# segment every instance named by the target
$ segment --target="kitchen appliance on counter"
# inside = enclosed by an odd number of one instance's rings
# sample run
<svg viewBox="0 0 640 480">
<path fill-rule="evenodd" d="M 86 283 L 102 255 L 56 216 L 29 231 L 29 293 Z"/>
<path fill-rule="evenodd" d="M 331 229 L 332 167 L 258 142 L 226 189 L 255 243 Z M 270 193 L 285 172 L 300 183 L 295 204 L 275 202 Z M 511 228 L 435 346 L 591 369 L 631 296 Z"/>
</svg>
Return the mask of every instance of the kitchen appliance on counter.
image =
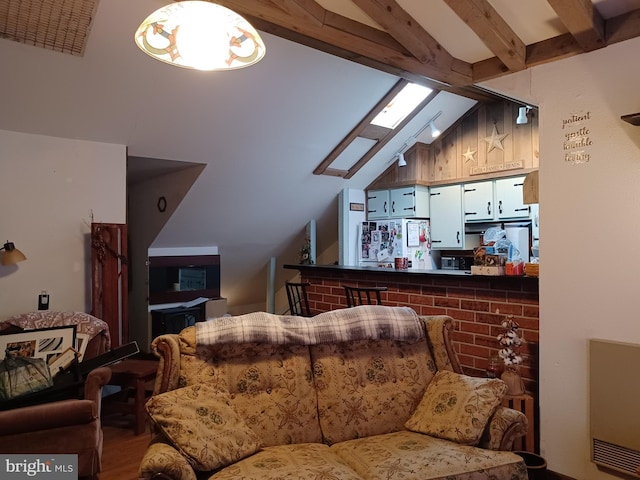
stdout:
<svg viewBox="0 0 640 480">
<path fill-rule="evenodd" d="M 473 252 L 471 251 L 470 255 L 451 255 L 441 251 L 441 269 L 446 270 L 470 270 L 473 263 Z"/>
<path fill-rule="evenodd" d="M 408 258 L 408 269 L 422 269 L 429 270 L 437 268 L 433 252 L 431 248 L 429 219 L 401 218 L 395 219 L 360 222 L 358 226 L 359 251 L 358 262 L 359 266 L 375 266 L 393 268 L 395 258 Z"/>
</svg>

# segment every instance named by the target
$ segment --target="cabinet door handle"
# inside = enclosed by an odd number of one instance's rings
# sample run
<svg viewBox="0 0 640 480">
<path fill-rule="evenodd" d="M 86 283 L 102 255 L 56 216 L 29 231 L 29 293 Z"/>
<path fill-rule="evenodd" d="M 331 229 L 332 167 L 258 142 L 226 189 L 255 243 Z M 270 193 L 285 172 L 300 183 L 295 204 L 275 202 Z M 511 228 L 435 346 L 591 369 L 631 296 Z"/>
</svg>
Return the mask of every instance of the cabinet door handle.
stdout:
<svg viewBox="0 0 640 480">
<path fill-rule="evenodd" d="M 387 213 L 388 212 L 387 207 L 387 201 L 385 201 L 384 204 L 384 213 Z"/>
<path fill-rule="evenodd" d="M 415 192 L 412 191 L 412 192 L 403 193 L 403 196 L 415 196 Z"/>
<path fill-rule="evenodd" d="M 530 207 L 525 207 L 523 208 L 515 209 L 515 211 L 529 211 L 530 213 Z"/>
<path fill-rule="evenodd" d="M 392 202 L 391 210 L 394 214 L 395 212 L 395 201 Z"/>
<path fill-rule="evenodd" d="M 442 243 L 442 241 L 438 240 L 433 240 L 432 238 L 431 243 Z"/>
<path fill-rule="evenodd" d="M 456 238 L 457 243 L 460 244 L 460 231 L 457 231 Z"/>
<path fill-rule="evenodd" d="M 491 208 L 491 204 L 490 200 L 487 204 L 487 214 L 490 215 L 491 215 L 492 211 Z"/>
<path fill-rule="evenodd" d="M 504 213 L 503 212 L 502 205 L 502 201 L 500 200 L 498 204 L 498 209 L 500 214 Z"/>
<path fill-rule="evenodd" d="M 525 184 L 521 183 L 516 183 L 515 182 L 514 187 L 522 186 Z"/>
<path fill-rule="evenodd" d="M 465 188 L 464 193 L 470 192 L 474 192 L 477 190 L 474 188 L 472 189 L 466 189 Z"/>
<path fill-rule="evenodd" d="M 477 212 L 465 212 L 465 215 L 477 215 Z"/>
<path fill-rule="evenodd" d="M 430 193 L 430 196 L 434 196 L 442 194 L 439 192 L 435 192 L 437 193 Z"/>
<path fill-rule="evenodd" d="M 413 207 L 405 207 L 404 210 L 407 211 L 414 211 L 415 213 L 415 206 Z"/>
</svg>

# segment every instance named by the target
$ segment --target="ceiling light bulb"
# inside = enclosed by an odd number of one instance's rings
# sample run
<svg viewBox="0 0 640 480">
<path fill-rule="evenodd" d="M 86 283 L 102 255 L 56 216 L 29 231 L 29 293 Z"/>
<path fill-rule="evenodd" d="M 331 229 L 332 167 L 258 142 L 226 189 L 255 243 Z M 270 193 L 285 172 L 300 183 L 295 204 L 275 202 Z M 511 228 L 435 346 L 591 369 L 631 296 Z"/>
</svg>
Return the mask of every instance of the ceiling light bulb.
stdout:
<svg viewBox="0 0 640 480">
<path fill-rule="evenodd" d="M 436 139 L 439 135 L 440 137 L 441 132 L 436 126 L 434 121 L 433 120 L 430 124 L 432 138 Z"/>
<path fill-rule="evenodd" d="M 528 113 L 528 107 L 524 106 L 525 107 L 519 107 L 519 113 L 516 119 L 516 124 L 527 124 L 528 122 L 527 111 Z"/>
<path fill-rule="evenodd" d="M 398 166 L 401 167 L 405 167 L 407 164 L 403 153 L 399 153 L 398 156 Z"/>
</svg>

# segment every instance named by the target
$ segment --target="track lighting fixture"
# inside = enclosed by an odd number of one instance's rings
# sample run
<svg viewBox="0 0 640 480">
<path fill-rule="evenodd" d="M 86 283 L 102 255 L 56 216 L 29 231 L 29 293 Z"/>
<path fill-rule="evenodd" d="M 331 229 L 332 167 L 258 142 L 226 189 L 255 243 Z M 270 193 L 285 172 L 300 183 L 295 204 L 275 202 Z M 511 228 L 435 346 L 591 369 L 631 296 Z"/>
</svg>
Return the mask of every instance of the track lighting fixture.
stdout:
<svg viewBox="0 0 640 480">
<path fill-rule="evenodd" d="M 435 124 L 435 119 L 431 121 L 429 125 L 431 130 L 431 135 L 434 139 L 440 136 L 441 132 L 437 127 Z"/>
<path fill-rule="evenodd" d="M 405 167 L 407 164 L 405 157 L 403 152 L 399 152 L 401 153 L 398 153 L 398 167 Z"/>
<path fill-rule="evenodd" d="M 527 124 L 528 122 L 528 115 L 529 109 L 530 111 L 532 107 L 528 106 L 521 106 L 523 107 L 519 107 L 519 111 L 518 115 L 516 119 L 516 124 Z"/>
</svg>

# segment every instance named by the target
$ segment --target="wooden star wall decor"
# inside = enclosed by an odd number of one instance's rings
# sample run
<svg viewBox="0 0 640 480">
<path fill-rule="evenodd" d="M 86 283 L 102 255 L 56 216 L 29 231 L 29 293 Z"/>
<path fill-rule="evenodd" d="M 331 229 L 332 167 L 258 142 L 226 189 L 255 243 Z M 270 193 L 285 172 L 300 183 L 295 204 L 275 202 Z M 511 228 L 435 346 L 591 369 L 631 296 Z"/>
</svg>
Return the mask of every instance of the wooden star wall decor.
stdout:
<svg viewBox="0 0 640 480">
<path fill-rule="evenodd" d="M 465 151 L 463 154 L 463 155 L 465 162 L 466 163 L 474 160 L 474 156 L 476 152 L 477 151 L 472 151 L 470 147 L 467 147 L 466 153 Z"/>
<path fill-rule="evenodd" d="M 508 134 L 499 134 L 496 126 L 494 123 L 493 128 L 492 135 L 483 139 L 488 144 L 488 148 L 487 153 L 490 153 L 495 147 L 503 151 L 504 151 L 504 146 L 503 148 L 502 142 Z"/>
</svg>

